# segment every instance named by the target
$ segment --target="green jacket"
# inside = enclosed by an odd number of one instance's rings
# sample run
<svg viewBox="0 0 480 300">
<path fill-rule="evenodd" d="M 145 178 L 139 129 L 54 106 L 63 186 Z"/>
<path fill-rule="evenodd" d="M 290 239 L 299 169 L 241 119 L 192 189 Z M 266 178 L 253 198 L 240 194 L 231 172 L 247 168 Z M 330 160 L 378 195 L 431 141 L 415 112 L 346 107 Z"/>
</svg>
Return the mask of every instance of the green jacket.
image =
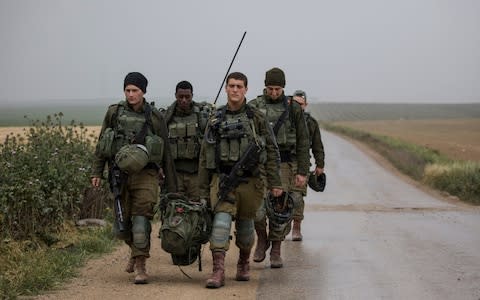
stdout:
<svg viewBox="0 0 480 300">
<path fill-rule="evenodd" d="M 168 192 L 176 192 L 177 188 L 176 181 L 176 175 L 175 166 L 171 156 L 169 147 L 164 147 L 163 154 L 163 160 L 157 164 L 164 169 L 165 177 L 165 184 Z M 144 100 L 143 106 L 140 112 L 134 112 L 126 101 L 121 101 L 117 104 L 113 104 L 109 106 L 105 115 L 99 137 L 100 137 L 107 128 L 113 128 L 117 122 L 114 118 L 118 111 L 120 106 L 131 113 L 136 113 L 142 116 L 144 115 L 144 109 L 145 105 L 150 105 Z M 152 110 L 151 118 L 152 120 L 152 128 L 148 128 L 152 133 L 161 137 L 167 146 L 168 134 L 165 120 L 158 110 L 151 106 Z M 95 155 L 93 161 L 92 172 L 91 177 L 103 177 L 103 172 L 106 165 L 110 163 L 107 159 L 100 157 L 102 156 Z"/>
<path fill-rule="evenodd" d="M 289 111 L 288 115 L 290 122 L 294 128 L 296 142 L 295 143 L 295 148 L 290 155 L 292 159 L 297 162 L 298 169 L 297 173 L 306 176 L 309 172 L 309 168 L 310 164 L 309 159 L 309 150 L 310 148 L 308 131 L 303 112 L 300 105 L 294 101 L 289 101 L 288 107 Z M 264 93 L 264 94 L 250 101 L 249 104 L 259 109 L 267 109 L 267 119 L 268 117 L 268 105 L 274 105 L 279 103 L 285 101 L 286 96 L 282 95 L 279 99 L 273 100 Z M 270 123 L 273 128 L 274 124 Z"/>
<path fill-rule="evenodd" d="M 260 175 L 266 177 L 268 189 L 282 187 L 279 171 L 280 167 L 280 158 L 277 144 L 276 144 L 273 133 L 266 119 L 265 115 L 258 110 L 250 106 L 250 109 L 254 112 L 253 119 L 256 134 L 264 138 L 265 144 L 266 159 L 265 163 L 259 163 Z M 210 182 L 211 176 L 218 169 L 207 169 L 207 142 L 205 137 L 202 142 L 202 143 L 199 161 L 199 180 L 200 198 L 209 199 Z M 227 108 L 225 113 L 233 115 L 238 114 L 245 114 L 247 105 L 246 100 L 240 110 L 236 111 L 231 111 Z M 216 119 L 216 112 L 220 111 L 225 107 L 221 106 L 212 115 L 208 122 L 206 131 L 207 133 Z"/>
<path fill-rule="evenodd" d="M 310 148 L 312 149 L 312 153 L 317 167 L 324 168 L 324 160 L 325 156 L 323 143 L 322 142 L 321 135 L 319 127 L 317 120 L 310 115 L 311 114 L 306 112 L 304 113 L 307 125 L 310 138 Z"/>
</svg>

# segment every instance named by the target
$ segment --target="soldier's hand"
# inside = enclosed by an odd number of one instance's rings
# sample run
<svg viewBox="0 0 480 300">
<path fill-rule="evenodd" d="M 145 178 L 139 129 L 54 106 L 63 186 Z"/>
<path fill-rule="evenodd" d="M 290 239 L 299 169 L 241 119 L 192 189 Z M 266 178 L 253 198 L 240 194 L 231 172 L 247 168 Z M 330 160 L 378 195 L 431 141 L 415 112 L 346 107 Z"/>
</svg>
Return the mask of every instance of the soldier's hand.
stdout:
<svg viewBox="0 0 480 300">
<path fill-rule="evenodd" d="M 163 185 L 163 184 L 165 180 L 165 175 L 163 169 L 164 168 L 159 168 L 158 173 L 158 183 L 160 186 Z"/>
<path fill-rule="evenodd" d="M 99 177 L 92 177 L 91 179 L 91 183 L 93 187 L 99 187 L 101 183 L 101 178 Z"/>
<path fill-rule="evenodd" d="M 283 189 L 279 188 L 273 188 L 271 189 L 271 193 L 274 197 L 278 197 L 282 195 L 283 191 Z"/>
<path fill-rule="evenodd" d="M 299 188 L 303 188 L 305 186 L 306 182 L 306 176 L 299 174 L 298 173 L 295 177 L 295 186 Z"/>
<path fill-rule="evenodd" d="M 316 167 L 315 170 L 315 175 L 317 175 L 317 176 L 323 173 L 324 173 L 324 169 L 319 167 Z"/>
</svg>

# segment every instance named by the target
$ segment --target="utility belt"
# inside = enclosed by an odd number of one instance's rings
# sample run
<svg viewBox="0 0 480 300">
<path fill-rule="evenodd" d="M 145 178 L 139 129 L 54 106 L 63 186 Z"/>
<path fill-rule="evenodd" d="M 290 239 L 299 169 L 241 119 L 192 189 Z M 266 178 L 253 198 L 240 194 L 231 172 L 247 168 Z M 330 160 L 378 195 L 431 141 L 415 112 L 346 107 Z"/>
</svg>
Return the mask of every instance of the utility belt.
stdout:
<svg viewBox="0 0 480 300">
<path fill-rule="evenodd" d="M 290 152 L 292 151 L 280 151 L 280 159 L 282 163 L 285 162 L 290 162 L 294 161 L 295 156 Z"/>
<path fill-rule="evenodd" d="M 223 174 L 229 175 L 231 173 L 233 166 L 221 166 L 218 171 Z M 252 177 L 256 177 L 256 176 L 253 171 L 247 170 L 243 170 L 241 175 L 238 175 L 239 177 L 244 178 Z M 259 172 L 254 172 L 257 173 Z"/>
</svg>

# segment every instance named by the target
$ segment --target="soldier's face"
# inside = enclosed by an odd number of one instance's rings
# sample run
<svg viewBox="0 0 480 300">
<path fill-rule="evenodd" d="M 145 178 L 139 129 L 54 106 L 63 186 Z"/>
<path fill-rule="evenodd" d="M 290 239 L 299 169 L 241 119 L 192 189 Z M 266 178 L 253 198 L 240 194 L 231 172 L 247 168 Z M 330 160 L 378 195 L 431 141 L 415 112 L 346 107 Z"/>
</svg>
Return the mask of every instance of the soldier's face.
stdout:
<svg viewBox="0 0 480 300">
<path fill-rule="evenodd" d="M 228 101 L 229 102 L 233 104 L 237 104 L 242 102 L 245 98 L 246 93 L 248 89 L 245 85 L 244 81 L 231 78 L 230 78 L 227 83 L 226 87 L 225 87 L 227 95 Z"/>
<path fill-rule="evenodd" d="M 266 92 L 269 97 L 273 100 L 275 100 L 279 98 L 283 93 L 283 87 L 279 86 L 274 86 L 268 85 L 270 86 L 266 86 Z"/>
<path fill-rule="evenodd" d="M 193 95 L 192 91 L 189 89 L 183 89 L 179 88 L 175 94 L 176 100 L 177 100 L 177 104 L 180 108 L 185 110 L 189 108 L 191 104 L 193 96 Z"/>
<path fill-rule="evenodd" d="M 131 84 L 126 86 L 124 91 L 127 102 L 134 108 L 138 107 L 143 103 L 143 99 L 144 95 L 143 91 L 136 86 Z"/>
</svg>

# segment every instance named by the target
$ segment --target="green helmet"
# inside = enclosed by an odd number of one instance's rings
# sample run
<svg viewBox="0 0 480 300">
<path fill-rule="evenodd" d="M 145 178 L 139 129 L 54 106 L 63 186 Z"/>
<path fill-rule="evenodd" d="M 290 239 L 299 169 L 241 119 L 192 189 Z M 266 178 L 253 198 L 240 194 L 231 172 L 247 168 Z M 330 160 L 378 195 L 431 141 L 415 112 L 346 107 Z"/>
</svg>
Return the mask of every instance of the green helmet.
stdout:
<svg viewBox="0 0 480 300">
<path fill-rule="evenodd" d="M 115 162 L 121 170 L 129 174 L 137 173 L 145 167 L 149 161 L 149 157 L 148 152 L 145 146 L 140 144 L 130 144 L 124 146 L 119 150 L 115 156 Z"/>
<path fill-rule="evenodd" d="M 327 174 L 323 173 L 317 176 L 314 172 L 311 172 L 309 175 L 308 182 L 308 186 L 315 191 L 319 192 L 323 192 L 325 188 L 326 184 L 326 175 Z"/>
</svg>

